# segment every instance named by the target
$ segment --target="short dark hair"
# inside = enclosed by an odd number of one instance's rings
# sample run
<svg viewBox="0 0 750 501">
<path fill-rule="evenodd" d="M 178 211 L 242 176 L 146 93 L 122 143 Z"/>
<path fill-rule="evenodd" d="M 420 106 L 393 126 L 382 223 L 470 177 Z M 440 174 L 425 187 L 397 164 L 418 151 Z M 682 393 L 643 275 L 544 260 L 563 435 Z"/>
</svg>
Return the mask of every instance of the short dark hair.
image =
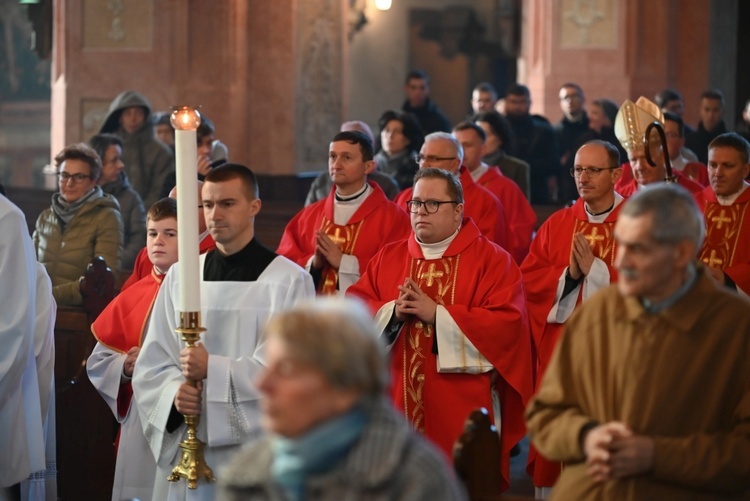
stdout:
<svg viewBox="0 0 750 501">
<path fill-rule="evenodd" d="M 390 121 L 395 120 L 399 121 L 403 127 L 403 134 L 409 141 L 408 149 L 412 151 L 418 152 L 421 148 L 424 141 L 424 135 L 421 126 L 416 118 L 411 113 L 398 110 L 386 110 L 380 117 L 378 121 L 378 125 L 381 133 Z"/>
<path fill-rule="evenodd" d="M 678 124 L 678 129 L 680 137 L 684 137 L 684 123 L 682 119 L 677 114 L 670 112 L 664 112 L 663 115 L 665 121 L 669 121 L 674 122 Z"/>
<path fill-rule="evenodd" d="M 205 182 L 219 183 L 226 182 L 236 179 L 240 179 L 243 185 L 246 199 L 251 201 L 259 198 L 259 189 L 256 176 L 249 168 L 243 165 L 234 163 L 226 163 L 211 170 L 205 177 Z"/>
<path fill-rule="evenodd" d="M 582 98 L 584 97 L 584 93 L 581 87 L 577 84 L 573 82 L 566 82 L 560 86 L 560 91 L 564 88 L 573 88 L 580 97 Z"/>
<path fill-rule="evenodd" d="M 410 80 L 415 79 L 423 80 L 429 85 L 430 81 L 430 77 L 424 70 L 420 69 L 415 69 L 408 72 L 405 81 L 407 85 Z"/>
<path fill-rule="evenodd" d="M 659 108 L 665 108 L 669 102 L 678 100 L 680 101 L 684 101 L 682 95 L 676 90 L 672 88 L 666 88 L 661 91 L 655 95 L 655 102 Z"/>
<path fill-rule="evenodd" d="M 750 143 L 742 136 L 734 132 L 727 132 L 716 137 L 709 143 L 708 148 L 709 152 L 712 149 L 719 147 L 726 147 L 734 149 L 739 153 L 743 164 L 747 164 L 750 160 Z"/>
<path fill-rule="evenodd" d="M 505 96 L 511 96 L 509 95 L 518 96 L 522 96 L 530 99 L 531 95 L 530 96 L 530 91 L 528 87 L 522 84 L 517 83 L 513 83 L 507 88 Z"/>
<path fill-rule="evenodd" d="M 156 221 L 160 221 L 164 219 L 171 218 L 177 219 L 177 203 L 175 199 L 167 197 L 165 197 L 154 203 L 149 209 L 147 215 L 147 220 Z"/>
<path fill-rule="evenodd" d="M 487 82 L 481 82 L 474 87 L 473 91 L 480 92 L 486 92 L 490 93 L 496 98 L 498 97 L 497 92 L 495 88 L 491 83 Z"/>
<path fill-rule="evenodd" d="M 449 197 L 453 200 L 459 203 L 464 203 L 464 199 L 463 190 L 460 182 L 454 174 L 446 170 L 435 168 L 425 168 L 418 170 L 414 177 L 413 185 L 415 186 L 418 180 L 425 178 L 428 179 L 442 179 L 446 181 Z"/>
<path fill-rule="evenodd" d="M 493 132 L 502 141 L 501 150 L 507 152 L 508 152 L 513 138 L 513 133 L 506 118 L 496 111 L 489 111 L 487 112 L 479 113 L 472 117 L 472 122 L 485 122 L 490 125 Z"/>
<path fill-rule="evenodd" d="M 106 153 L 109 147 L 114 145 L 123 148 L 123 141 L 119 136 L 108 133 L 103 133 L 92 136 L 89 140 L 88 144 L 99 156 L 102 162 L 105 159 Z"/>
<path fill-rule="evenodd" d="M 613 127 L 616 120 L 616 118 L 619 108 L 616 103 L 609 99 L 605 98 L 597 99 L 591 103 L 601 108 L 603 113 L 607 116 Z"/>
<path fill-rule="evenodd" d="M 453 127 L 452 131 L 454 132 L 466 130 L 471 130 L 475 131 L 477 135 L 481 138 L 483 144 L 486 140 L 486 134 L 483 128 L 479 126 L 474 122 L 470 121 L 463 121 Z"/>
<path fill-rule="evenodd" d="M 721 90 L 716 88 L 712 88 L 706 90 L 701 93 L 700 98 L 703 99 L 707 99 L 718 100 L 723 108 L 725 103 L 724 96 Z"/>
<path fill-rule="evenodd" d="M 372 142 L 366 134 L 360 131 L 340 131 L 332 138 L 331 143 L 341 141 L 345 141 L 351 144 L 355 144 L 359 145 L 363 160 L 366 162 L 372 160 L 374 155 L 374 150 Z"/>
<path fill-rule="evenodd" d="M 174 130 L 171 121 L 171 113 L 167 112 L 157 112 L 154 117 L 154 125 L 167 125 Z"/>
<path fill-rule="evenodd" d="M 215 128 L 213 122 L 205 115 L 201 114 L 201 120 L 196 132 L 198 139 L 208 136 L 215 133 Z"/>
<path fill-rule="evenodd" d="M 582 147 L 592 145 L 603 147 L 606 151 L 609 165 L 609 167 L 618 168 L 621 166 L 620 153 L 616 146 L 609 142 L 604 140 L 594 139 L 586 142 Z"/>
<path fill-rule="evenodd" d="M 59 171 L 62 164 L 67 160 L 79 160 L 89 164 L 91 179 L 96 180 L 100 177 L 102 166 L 101 158 L 96 151 L 84 143 L 76 143 L 65 147 L 62 151 L 55 156 L 55 164 Z"/>
</svg>

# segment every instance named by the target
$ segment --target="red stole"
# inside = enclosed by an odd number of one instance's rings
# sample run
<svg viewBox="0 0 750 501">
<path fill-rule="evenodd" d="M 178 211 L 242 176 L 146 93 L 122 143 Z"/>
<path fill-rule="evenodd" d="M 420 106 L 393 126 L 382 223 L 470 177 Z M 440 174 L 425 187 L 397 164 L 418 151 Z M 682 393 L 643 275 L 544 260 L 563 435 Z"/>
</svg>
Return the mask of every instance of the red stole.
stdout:
<svg viewBox="0 0 750 501">
<path fill-rule="evenodd" d="M 91 325 L 91 331 L 98 342 L 110 349 L 122 353 L 127 353 L 130 348 L 142 345 L 143 338 L 152 307 L 164 276 L 157 274 L 153 269 L 150 274 L 137 282 L 126 290 L 122 292 L 108 305 Z M 118 411 L 122 417 L 127 414 L 132 394 L 131 384 L 129 382 L 120 386 L 120 391 L 118 395 Z"/>
<path fill-rule="evenodd" d="M 425 369 L 428 363 L 434 342 L 434 325 L 426 324 L 414 316 L 404 324 L 402 335 L 405 341 L 401 343 L 402 366 L 393 372 L 393 382 L 399 381 L 397 377 L 402 377 L 402 388 L 393 387 L 392 397 L 396 406 L 404 410 L 405 416 L 417 432 L 424 435 L 425 431 L 424 400 Z M 456 283 L 460 254 L 454 256 L 435 260 L 415 259 L 411 258 L 409 275 L 425 293 L 439 305 L 454 305 Z"/>
<path fill-rule="evenodd" d="M 334 223 L 325 216 L 323 216 L 321 222 L 321 228 L 325 233 L 339 248 L 343 254 L 354 255 L 354 249 L 361 230 L 364 219 L 360 219 L 356 222 L 345 225 L 338 225 Z M 324 295 L 333 295 L 337 293 L 338 275 L 338 271 L 329 265 L 323 266 L 321 279 L 318 285 L 318 293 Z"/>
</svg>

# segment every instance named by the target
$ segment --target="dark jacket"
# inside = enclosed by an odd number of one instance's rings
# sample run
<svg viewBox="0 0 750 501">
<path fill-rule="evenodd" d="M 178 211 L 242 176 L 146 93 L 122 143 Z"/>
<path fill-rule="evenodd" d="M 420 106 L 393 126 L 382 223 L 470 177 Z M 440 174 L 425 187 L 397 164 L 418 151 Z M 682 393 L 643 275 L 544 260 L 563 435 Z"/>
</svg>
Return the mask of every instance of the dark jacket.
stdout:
<svg viewBox="0 0 750 501">
<path fill-rule="evenodd" d="M 531 188 L 531 200 L 533 204 L 548 203 L 547 178 L 559 175 L 562 169 L 560 165 L 556 137 L 553 129 L 549 122 L 540 118 L 528 115 L 524 117 L 508 117 L 508 121 L 514 134 L 509 150 L 509 154 L 529 163 L 531 170 L 530 174 Z"/>
<path fill-rule="evenodd" d="M 402 110 L 413 114 L 417 119 L 422 129 L 424 135 L 439 131 L 446 132 L 451 132 L 451 123 L 434 102 L 427 98 L 424 105 L 418 108 L 413 107 L 409 104 L 408 100 L 403 103 Z"/>
<path fill-rule="evenodd" d="M 123 248 L 121 270 L 132 270 L 136 258 L 140 250 L 146 243 L 146 211 L 140 196 L 130 185 L 127 175 L 123 170 L 116 181 L 103 185 L 102 190 L 116 198 L 119 204 L 123 225 Z"/>
<path fill-rule="evenodd" d="M 392 177 L 398 185 L 399 189 L 403 190 L 412 186 L 414 176 L 419 168 L 418 164 L 415 158 L 415 153 L 409 150 L 393 156 L 388 156 L 384 150 L 380 150 L 374 157 L 380 171 Z"/>
<path fill-rule="evenodd" d="M 722 120 L 714 131 L 707 131 L 704 127 L 702 122 L 699 122 L 697 129 L 693 132 L 686 134 L 685 146 L 694 152 L 702 164 L 707 164 L 708 160 L 708 146 L 713 139 L 728 131 L 725 124 Z"/>
<path fill-rule="evenodd" d="M 150 104 L 145 97 L 134 91 L 125 91 L 119 95 L 112 101 L 106 118 L 99 133 L 112 133 L 118 135 L 123 141 L 123 153 L 122 158 L 128 177 L 133 188 L 140 194 L 145 207 L 149 207 L 159 199 L 160 192 L 166 177 L 169 173 L 174 171 L 174 159 L 172 151 L 155 137 L 152 121 L 152 112 Z M 141 107 L 146 111 L 146 117 L 140 129 L 130 135 L 120 127 L 119 120 L 124 108 Z"/>
</svg>

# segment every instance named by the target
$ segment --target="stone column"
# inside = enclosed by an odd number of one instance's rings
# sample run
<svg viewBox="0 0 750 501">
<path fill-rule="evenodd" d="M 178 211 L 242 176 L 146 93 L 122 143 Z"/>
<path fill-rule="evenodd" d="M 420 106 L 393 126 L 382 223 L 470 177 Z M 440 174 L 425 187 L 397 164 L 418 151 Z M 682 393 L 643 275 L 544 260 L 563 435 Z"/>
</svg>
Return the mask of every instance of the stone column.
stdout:
<svg viewBox="0 0 750 501">
<path fill-rule="evenodd" d="M 214 121 L 217 136 L 229 146 L 230 160 L 247 165 L 262 174 L 287 174 L 325 167 L 328 141 L 344 117 L 345 6 L 346 0 L 283 0 L 265 1 L 225 0 L 210 2 L 195 0 L 62 0 L 55 2 L 55 28 L 52 87 L 52 156 L 69 143 L 85 140 L 98 131 L 111 100 L 123 90 L 132 89 L 148 97 L 155 111 L 165 111 L 178 104 L 201 105 L 201 111 Z"/>
</svg>

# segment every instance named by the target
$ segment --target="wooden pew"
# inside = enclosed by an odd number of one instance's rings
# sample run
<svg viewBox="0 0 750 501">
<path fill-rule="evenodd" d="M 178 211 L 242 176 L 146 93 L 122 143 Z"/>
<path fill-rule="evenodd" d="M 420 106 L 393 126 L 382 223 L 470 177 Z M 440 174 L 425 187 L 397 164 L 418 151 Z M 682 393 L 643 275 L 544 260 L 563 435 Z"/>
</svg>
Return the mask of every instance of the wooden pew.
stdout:
<svg viewBox="0 0 750 501">
<path fill-rule="evenodd" d="M 463 483 L 471 501 L 529 501 L 534 498 L 505 495 L 501 495 L 501 477 L 500 438 L 496 428 L 492 422 L 486 409 L 481 408 L 473 411 L 468 417 L 465 424 L 463 433 L 455 443 L 453 452 L 454 466 L 457 476 Z"/>
<path fill-rule="evenodd" d="M 100 256 L 91 262 L 80 288 L 85 301 L 83 307 L 59 307 L 55 324 L 55 360 L 57 439 L 58 495 L 60 500 L 110 500 L 114 476 L 115 460 L 114 442 L 117 425 L 111 412 L 89 380 L 86 371 L 86 361 L 96 343 L 90 329 L 91 324 L 114 296 L 114 275 Z"/>
</svg>

